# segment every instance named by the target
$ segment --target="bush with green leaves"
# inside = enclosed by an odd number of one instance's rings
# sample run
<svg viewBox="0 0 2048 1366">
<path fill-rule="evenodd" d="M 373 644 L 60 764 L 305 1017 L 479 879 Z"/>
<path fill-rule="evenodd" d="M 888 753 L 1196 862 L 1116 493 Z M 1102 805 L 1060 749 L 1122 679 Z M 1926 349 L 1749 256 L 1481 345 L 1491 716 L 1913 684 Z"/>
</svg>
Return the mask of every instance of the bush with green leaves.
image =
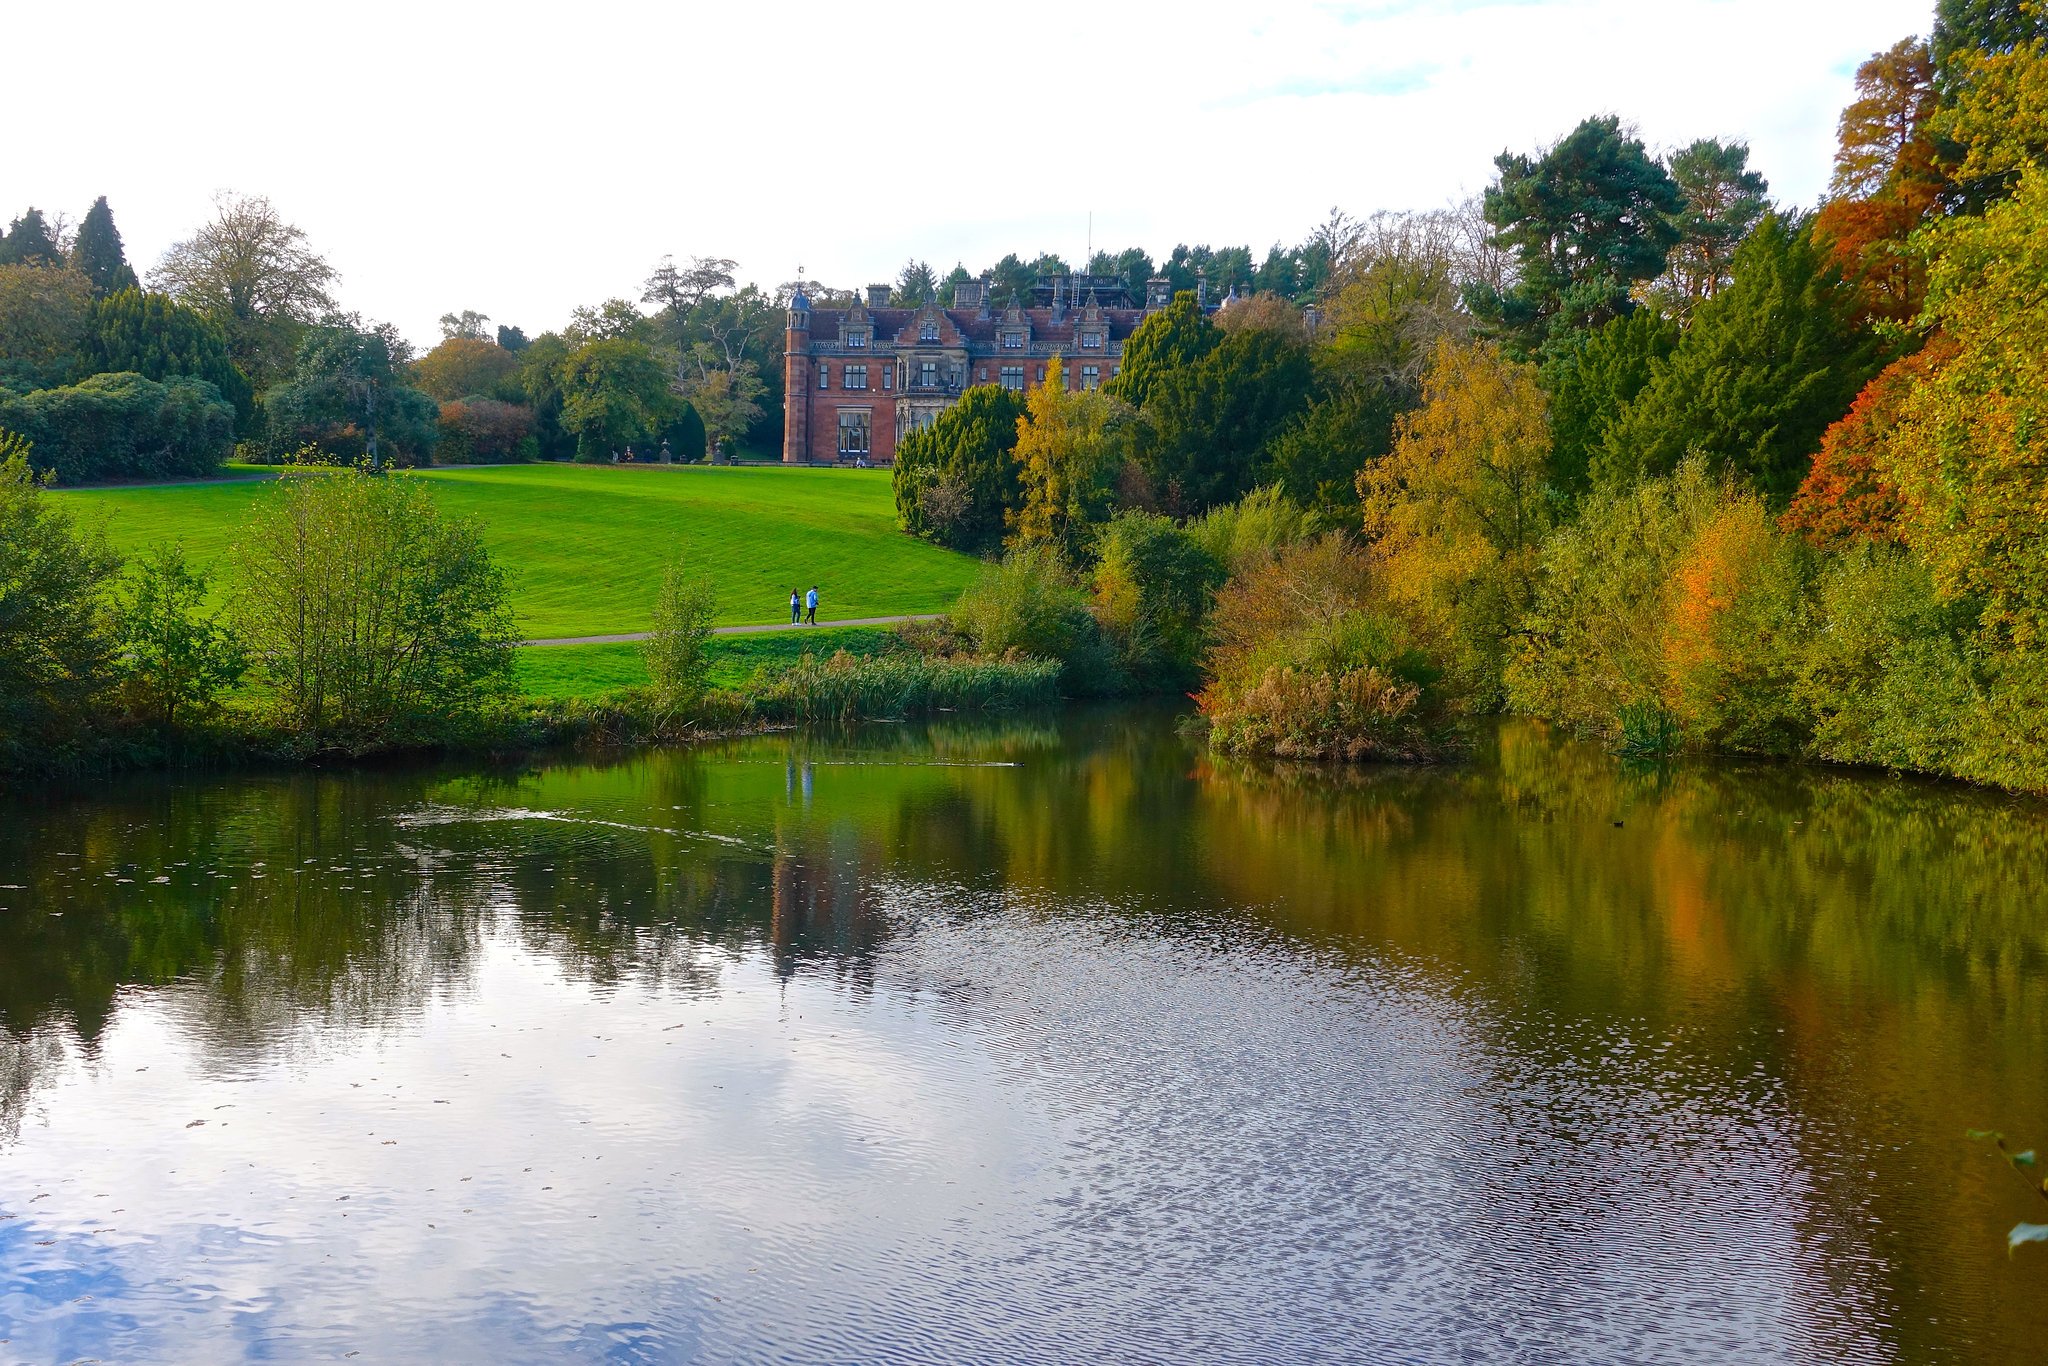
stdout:
<svg viewBox="0 0 2048 1366">
<path fill-rule="evenodd" d="M 88 731 L 95 706 L 112 682 L 116 644 L 105 593 L 120 566 L 98 531 L 82 531 L 68 513 L 42 495 L 47 480 L 30 470 L 26 442 L 0 431 L 0 768 L 32 763 Z"/>
<path fill-rule="evenodd" d="M 484 548 L 478 523 L 440 512 L 430 483 L 410 474 L 380 475 L 359 468 L 280 479 L 255 502 L 235 550 L 235 620 L 256 661 L 275 722 L 311 744 L 364 747 L 396 741 L 431 740 L 474 712 L 508 680 L 516 638 L 504 575 Z"/>
<path fill-rule="evenodd" d="M 1125 690 L 1128 684 L 1075 576 L 1055 550 L 1043 545 L 1013 548 L 1001 561 L 988 563 L 959 598 L 950 616 L 952 628 L 973 641 L 980 654 L 996 657 L 1036 657 L 1061 664 L 1061 688 L 1070 695 L 1111 695 Z"/>
<path fill-rule="evenodd" d="M 651 633 L 642 648 L 653 690 L 660 705 L 673 711 L 690 707 L 703 695 L 709 670 L 708 647 L 718 603 L 714 576 L 702 571 L 691 572 L 681 561 L 668 567 L 656 604 Z"/>
<path fill-rule="evenodd" d="M 1196 541 L 1234 577 L 1263 564 L 1285 549 L 1310 541 L 1325 529 L 1323 517 L 1296 502 L 1277 484 L 1251 491 L 1235 503 L 1220 505 L 1185 525 Z"/>
<path fill-rule="evenodd" d="M 76 385 L 39 390 L 16 397 L 0 397 L 0 428 L 17 432 L 34 444 L 33 463 L 63 484 L 117 479 L 203 477 L 215 473 L 234 447 L 236 412 L 209 381 L 187 376 L 172 376 L 159 383 L 134 372 L 96 374 Z"/>
<path fill-rule="evenodd" d="M 116 607 L 123 699 L 129 711 L 165 729 L 202 719 L 215 708 L 220 694 L 238 685 L 250 662 L 235 631 L 222 612 L 204 612 L 210 576 L 188 564 L 180 544 L 158 543 L 130 565 Z"/>
<path fill-rule="evenodd" d="M 1094 609 L 1097 620 L 1112 635 L 1125 671 L 1148 686 L 1177 685 L 1189 681 L 1205 643 L 1205 623 L 1214 591 L 1225 579 L 1224 563 L 1193 534 L 1165 516 L 1126 509 L 1104 525 L 1097 541 L 1098 556 L 1093 575 Z"/>
</svg>

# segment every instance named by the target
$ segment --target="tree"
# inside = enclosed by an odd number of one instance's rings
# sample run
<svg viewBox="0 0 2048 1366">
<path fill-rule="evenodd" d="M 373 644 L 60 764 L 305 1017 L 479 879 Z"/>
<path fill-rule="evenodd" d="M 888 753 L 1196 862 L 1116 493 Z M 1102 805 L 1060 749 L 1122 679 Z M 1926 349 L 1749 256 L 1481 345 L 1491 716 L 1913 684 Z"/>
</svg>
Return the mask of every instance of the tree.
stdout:
<svg viewBox="0 0 2048 1366">
<path fill-rule="evenodd" d="M 0 428 L 21 434 L 35 444 L 34 462 L 61 483 L 176 476 L 202 477 L 214 473 L 233 448 L 236 413 L 210 382 L 187 376 L 171 376 L 161 385 L 134 373 L 93 374 L 76 385 L 43 389 L 15 398 L 0 398 Z"/>
<path fill-rule="evenodd" d="M 1160 376 L 1200 359 L 1221 343 L 1224 334 L 1198 309 L 1193 293 L 1176 294 L 1169 307 L 1144 320 L 1125 343 L 1118 373 L 1104 386 L 1107 394 L 1135 407 L 1143 408 Z"/>
<path fill-rule="evenodd" d="M 1307 408 L 1316 374 L 1307 345 L 1271 331 L 1253 330 L 1228 335 L 1202 358 L 1156 376 L 1137 428 L 1136 461 L 1156 495 L 1172 510 L 1188 514 L 1237 499 L 1257 484 L 1269 443 Z"/>
<path fill-rule="evenodd" d="M 488 327 L 490 320 L 488 316 L 466 309 L 458 313 L 443 314 L 438 321 L 444 340 L 487 341 L 491 339 Z"/>
<path fill-rule="evenodd" d="M 2027 170 L 2014 195 L 1977 218 L 1950 219 L 1935 235 L 1927 311 L 1954 347 L 1954 355 L 1911 389 L 1879 463 L 1879 472 L 1900 494 L 1902 538 L 1925 558 L 1942 599 L 1977 604 L 1985 643 L 1995 652 L 2048 653 L 2048 472 L 2042 417 L 2048 410 L 2048 319 L 2041 302 L 2048 294 L 2048 172 L 2038 167 Z"/>
<path fill-rule="evenodd" d="M 1716 477 L 1730 471 L 1780 511 L 1801 482 L 1827 428 L 1846 413 L 1858 391 L 1884 363 L 1879 338 L 1858 321 L 1859 300 L 1814 242 L 1810 223 L 1770 215 L 1736 253 L 1733 284 L 1697 308 L 1692 324 L 1647 384 L 1608 427 L 1592 465 L 1596 482 L 1621 482 L 1673 471 L 1688 452 L 1700 454 Z"/>
<path fill-rule="evenodd" d="M 22 216 L 12 221 L 7 232 L 0 236 L 0 265 L 39 265 L 57 267 L 65 264 L 64 256 L 41 211 L 31 206 Z"/>
<path fill-rule="evenodd" d="M 1667 272 L 1657 293 L 1670 312 L 1683 321 L 1697 302 L 1710 298 L 1729 283 L 1733 252 L 1769 208 L 1768 185 L 1761 173 L 1748 169 L 1748 145 L 1702 138 L 1670 156 L 1669 172 L 1684 201 L 1674 221 L 1679 236 L 1667 260 Z"/>
<path fill-rule="evenodd" d="M 1349 514 L 1357 505 L 1357 478 L 1362 470 L 1391 450 L 1395 424 L 1405 405 L 1392 389 L 1379 385 L 1327 386 L 1331 392 L 1311 405 L 1267 444 L 1260 477 L 1273 479 L 1288 498 L 1300 507 Z"/>
<path fill-rule="evenodd" d="M 1971 79 L 1969 57 L 1975 53 L 1994 55 L 2010 52 L 2035 39 L 2048 35 L 2048 24 L 2038 0 L 1937 0 L 1935 21 L 1929 45 L 1940 88 L 1945 95 L 1952 97 Z"/>
<path fill-rule="evenodd" d="M 688 326 L 693 315 L 720 292 L 734 289 L 737 263 L 729 258 L 692 257 L 688 268 L 678 268 L 671 257 L 664 256 L 644 284 L 641 302 L 657 306 L 667 318 L 669 344 L 682 348 L 688 345 Z"/>
<path fill-rule="evenodd" d="M 499 346 L 508 351 L 516 353 L 524 351 L 529 344 L 529 340 L 520 327 L 500 324 L 496 330 L 496 338 Z"/>
<path fill-rule="evenodd" d="M 1954 179 L 1964 187 L 1966 202 L 1980 207 L 2009 193 L 2022 171 L 2048 157 L 2048 38 L 2035 36 L 2004 52 L 1967 52 L 1957 59 L 1966 78 L 1949 106 L 1936 112 L 1927 123 L 1932 136 L 1961 151 L 1961 161 L 1951 169 Z"/>
<path fill-rule="evenodd" d="M 254 505 L 233 552 L 238 588 L 234 617 L 264 683 L 276 721 L 313 744 L 355 747 L 445 733 L 450 718 L 470 714 L 509 677 L 516 639 L 504 575 L 491 561 L 476 523 L 441 513 L 429 483 L 411 475 L 376 476 L 361 467 L 329 475 L 276 481 Z"/>
<path fill-rule="evenodd" d="M 116 609 L 123 693 L 130 709 L 166 729 L 210 711 L 219 693 L 236 685 L 248 668 L 248 657 L 222 614 L 201 611 L 209 590 L 208 576 L 187 564 L 181 545 L 160 541 L 131 567 Z"/>
<path fill-rule="evenodd" d="M 329 314 L 304 336 L 290 381 L 274 390 L 265 400 L 275 443 L 290 451 L 311 443 L 334 455 L 365 459 L 374 471 L 394 457 L 415 461 L 427 459 L 437 438 L 438 404 L 408 383 L 412 351 L 392 323 L 365 325 L 357 314 Z"/>
<path fill-rule="evenodd" d="M 1857 98 L 1842 113 L 1834 175 L 1829 195 L 1815 219 L 1814 232 L 1838 270 L 1862 293 L 1865 313 L 1905 323 L 1917 315 L 1924 290 L 1924 265 L 1905 245 L 1911 234 L 1937 210 L 1947 180 L 1929 123 L 1937 107 L 1933 62 L 1926 44 L 1908 38 L 1865 62 L 1856 73 Z"/>
<path fill-rule="evenodd" d="M 121 563 L 98 532 L 81 532 L 66 509 L 42 496 L 46 481 L 29 468 L 27 443 L 0 431 L 0 765 L 17 766 L 77 733 L 89 722 L 91 703 L 108 687 L 116 646 L 104 602 L 106 589 Z"/>
<path fill-rule="evenodd" d="M 94 202 L 81 224 L 69 258 L 69 266 L 90 280 L 97 295 L 103 297 L 125 289 L 138 288 L 140 283 L 126 260 L 121 237 L 115 226 L 106 197 L 100 196 Z"/>
<path fill-rule="evenodd" d="M 913 259 L 907 262 L 900 273 L 890 302 L 897 307 L 918 307 L 937 298 L 939 281 L 928 263 Z"/>
<path fill-rule="evenodd" d="M 1575 499 L 1588 489 L 1593 465 L 1604 446 L 1606 434 L 1623 410 L 1639 395 L 1678 344 L 1682 332 L 1677 320 L 1645 307 L 1628 316 L 1614 319 L 1585 337 L 1582 345 L 1553 356 L 1544 368 L 1543 378 L 1550 395 L 1553 482 L 1560 492 Z"/>
<path fill-rule="evenodd" d="M 474 395 L 502 399 L 518 397 L 516 377 L 520 370 L 519 356 L 492 341 L 474 337 L 451 336 L 413 364 L 413 377 L 421 391 L 444 402 Z"/>
<path fill-rule="evenodd" d="M 561 397 L 561 426 L 577 438 L 577 459 L 589 462 L 600 461 L 636 441 L 644 443 L 667 416 L 671 403 L 668 379 L 645 343 L 619 338 L 592 340 L 565 357 L 558 369 Z"/>
<path fill-rule="evenodd" d="M 1424 624 L 1424 648 L 1448 662 L 1461 690 L 1487 705 L 1499 697 L 1509 638 L 1533 599 L 1540 546 L 1552 520 L 1548 496 L 1550 437 L 1546 403 L 1533 365 L 1511 361 L 1495 342 L 1439 342 L 1423 378 L 1423 406 L 1401 418 L 1395 450 L 1358 476 L 1365 540 L 1384 575 L 1387 594 Z"/>
<path fill-rule="evenodd" d="M 1084 556 L 1092 544 L 1095 528 L 1108 517 L 1115 503 L 1114 481 L 1125 455 L 1129 409 L 1103 390 L 1068 390 L 1064 382 L 1064 361 L 1055 355 L 1046 380 L 1028 390 L 1015 448 L 1024 502 L 1014 521 L 1015 540 L 1023 545 L 1046 548 L 1071 562 Z"/>
<path fill-rule="evenodd" d="M 956 549 L 978 554 L 999 545 L 1008 522 L 1024 505 L 1020 465 L 1014 453 L 1026 407 L 1024 397 L 998 385 L 971 386 L 930 425 L 911 432 L 897 447 L 892 481 L 899 523 L 905 531 Z"/>
<path fill-rule="evenodd" d="M 748 352 L 774 333 L 782 311 L 755 286 L 751 284 L 724 297 L 707 300 L 695 311 L 691 329 L 696 338 L 679 359 L 676 392 L 689 402 L 704 424 L 707 444 L 714 452 L 742 436 L 761 415 L 760 399 L 770 390 Z"/>
<path fill-rule="evenodd" d="M 534 417 L 528 408 L 484 397 L 443 403 L 438 413 L 434 461 L 445 464 L 510 462 L 531 458 L 538 444 L 530 441 Z"/>
<path fill-rule="evenodd" d="M 1521 279 L 1506 291 L 1481 285 L 1467 292 L 1471 308 L 1523 352 L 1533 352 L 1559 331 L 1600 325 L 1631 310 L 1630 288 L 1661 275 L 1679 232 L 1673 221 L 1685 206 L 1680 188 L 1615 116 L 1591 117 L 1535 158 L 1504 152 L 1494 160 L 1500 175 L 1484 196 L 1483 217 L 1496 229 L 1493 244 L 1515 250 Z"/>
<path fill-rule="evenodd" d="M 1936 332 L 1921 350 L 1895 361 L 1864 386 L 1845 416 L 1828 428 L 1810 468 L 1780 524 L 1822 550 L 1843 551 L 1864 543 L 1892 543 L 1898 540 L 1899 496 L 1879 467 L 1911 392 L 1952 356 L 1954 348 L 1944 335 Z"/>
<path fill-rule="evenodd" d="M 761 413 L 760 398 L 765 388 L 752 361 L 743 361 L 729 369 L 711 363 L 715 354 L 707 343 L 699 343 L 692 355 L 698 371 L 687 375 L 675 391 L 702 422 L 707 452 L 715 454 L 725 451 L 727 444 L 744 434 Z"/>
<path fill-rule="evenodd" d="M 0 265 L 0 395 L 9 389 L 23 391 L 59 384 L 75 377 L 84 362 L 92 320 L 91 282 L 78 272 L 37 264 Z"/>
<path fill-rule="evenodd" d="M 574 455 L 576 444 L 575 435 L 564 427 L 561 420 L 565 395 L 562 380 L 572 349 L 566 339 L 559 334 L 550 332 L 539 336 L 517 353 L 520 364 L 518 382 L 534 413 L 534 433 L 544 459 L 567 459 Z"/>
<path fill-rule="evenodd" d="M 223 192 L 215 198 L 215 218 L 166 252 L 151 274 L 151 285 L 211 318 L 223 328 L 235 363 L 260 391 L 292 368 L 301 332 L 335 307 L 329 291 L 339 278 L 333 268 L 307 246 L 304 232 L 284 220 L 267 198 Z"/>
<path fill-rule="evenodd" d="M 705 692 L 710 663 L 708 649 L 717 608 L 716 581 L 710 573 L 701 570 L 693 572 L 680 560 L 668 567 L 653 615 L 652 630 L 642 650 L 656 698 L 663 707 L 675 712 L 693 705 Z"/>
<path fill-rule="evenodd" d="M 166 295 L 128 287 L 102 298 L 92 307 L 84 352 L 85 364 L 95 373 L 133 372 L 160 383 L 178 375 L 196 377 L 212 384 L 235 409 L 237 431 L 247 431 L 255 408 L 251 386 L 233 362 L 222 329 L 195 310 L 180 305 Z"/>
</svg>

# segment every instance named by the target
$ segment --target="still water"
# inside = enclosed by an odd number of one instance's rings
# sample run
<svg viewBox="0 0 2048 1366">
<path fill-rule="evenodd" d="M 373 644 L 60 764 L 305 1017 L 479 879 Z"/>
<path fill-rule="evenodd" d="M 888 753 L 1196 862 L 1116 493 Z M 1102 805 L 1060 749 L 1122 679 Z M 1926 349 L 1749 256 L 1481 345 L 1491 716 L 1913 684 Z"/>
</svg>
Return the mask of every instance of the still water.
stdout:
<svg viewBox="0 0 2048 1366">
<path fill-rule="evenodd" d="M 1344 772 L 1218 764 L 1154 710 L 758 737 L 691 750 L 511 766 L 139 780 L 72 795 L 0 797 L 0 1362 L 1044 1361 L 2021 1362 L 2048 1351 L 2048 1254 L 2004 1256 L 2004 1230 L 2048 1208 L 1961 1134 L 1974 1125 L 2048 1143 L 2048 807 L 1949 787 L 1836 771 L 1699 765 L 1637 772 L 1531 726 L 1506 726 L 1459 769 Z"/>
</svg>

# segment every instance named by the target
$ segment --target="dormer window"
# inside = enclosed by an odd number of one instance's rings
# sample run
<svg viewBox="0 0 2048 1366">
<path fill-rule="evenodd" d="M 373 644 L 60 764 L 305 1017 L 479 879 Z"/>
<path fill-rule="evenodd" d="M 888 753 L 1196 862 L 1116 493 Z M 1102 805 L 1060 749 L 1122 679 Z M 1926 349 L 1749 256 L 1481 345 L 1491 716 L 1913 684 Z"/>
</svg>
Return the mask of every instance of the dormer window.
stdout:
<svg viewBox="0 0 2048 1366">
<path fill-rule="evenodd" d="M 1001 345 L 1003 349 L 1024 349 L 1025 340 L 1022 332 L 1004 332 L 1001 338 Z"/>
<path fill-rule="evenodd" d="M 1102 342 L 1102 335 L 1098 332 L 1083 332 L 1080 337 L 1080 344 L 1083 349 L 1100 349 Z"/>
<path fill-rule="evenodd" d="M 926 319 L 921 322 L 919 336 L 921 342 L 935 342 L 939 340 L 939 328 L 935 319 Z"/>
<path fill-rule="evenodd" d="M 866 347 L 867 335 L 864 331 L 851 331 L 846 334 L 845 345 L 850 349 L 859 349 Z"/>
</svg>

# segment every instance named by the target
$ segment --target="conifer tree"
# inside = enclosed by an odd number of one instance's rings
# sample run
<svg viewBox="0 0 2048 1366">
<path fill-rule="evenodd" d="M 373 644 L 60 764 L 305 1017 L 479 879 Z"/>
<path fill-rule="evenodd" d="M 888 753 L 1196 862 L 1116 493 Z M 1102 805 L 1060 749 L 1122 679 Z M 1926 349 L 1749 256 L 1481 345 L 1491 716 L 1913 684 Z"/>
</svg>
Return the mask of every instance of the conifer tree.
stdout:
<svg viewBox="0 0 2048 1366">
<path fill-rule="evenodd" d="M 1700 453 L 1715 471 L 1728 470 L 1754 488 L 1776 510 L 1787 506 L 1827 428 L 1845 414 L 1859 391 L 1885 361 L 1877 336 L 1857 321 L 1858 299 L 1814 242 L 1810 223 L 1768 215 L 1736 254 L 1733 284 L 1700 307 L 1669 359 L 1657 365 L 1649 383 L 1608 428 L 1592 463 L 1595 483 L 1619 485 L 1645 474 L 1668 475 L 1690 451 Z"/>
<path fill-rule="evenodd" d="M 1159 380 L 1170 371 L 1193 364 L 1213 351 L 1223 340 L 1223 332 L 1202 315 L 1191 292 L 1184 291 L 1176 295 L 1169 307 L 1142 322 L 1125 344 L 1119 373 L 1104 386 L 1107 393 L 1139 408 L 1146 403 Z"/>
<path fill-rule="evenodd" d="M 211 382 L 237 411 L 238 426 L 245 430 L 253 414 L 253 393 L 249 382 L 232 361 L 223 330 L 208 318 L 164 295 L 127 287 L 94 304 L 85 348 L 90 370 L 96 373 L 134 372 L 160 382 L 174 375 L 192 376 Z"/>
<path fill-rule="evenodd" d="M 41 211 L 31 206 L 22 216 L 12 221 L 6 234 L 0 238 L 0 265 L 25 264 L 59 266 L 65 263 Z"/>
<path fill-rule="evenodd" d="M 92 282 L 96 294 L 102 298 L 125 289 L 136 288 L 138 283 L 134 272 L 126 261 L 121 237 L 114 223 L 106 196 L 99 196 L 81 223 L 68 263 Z"/>
</svg>

